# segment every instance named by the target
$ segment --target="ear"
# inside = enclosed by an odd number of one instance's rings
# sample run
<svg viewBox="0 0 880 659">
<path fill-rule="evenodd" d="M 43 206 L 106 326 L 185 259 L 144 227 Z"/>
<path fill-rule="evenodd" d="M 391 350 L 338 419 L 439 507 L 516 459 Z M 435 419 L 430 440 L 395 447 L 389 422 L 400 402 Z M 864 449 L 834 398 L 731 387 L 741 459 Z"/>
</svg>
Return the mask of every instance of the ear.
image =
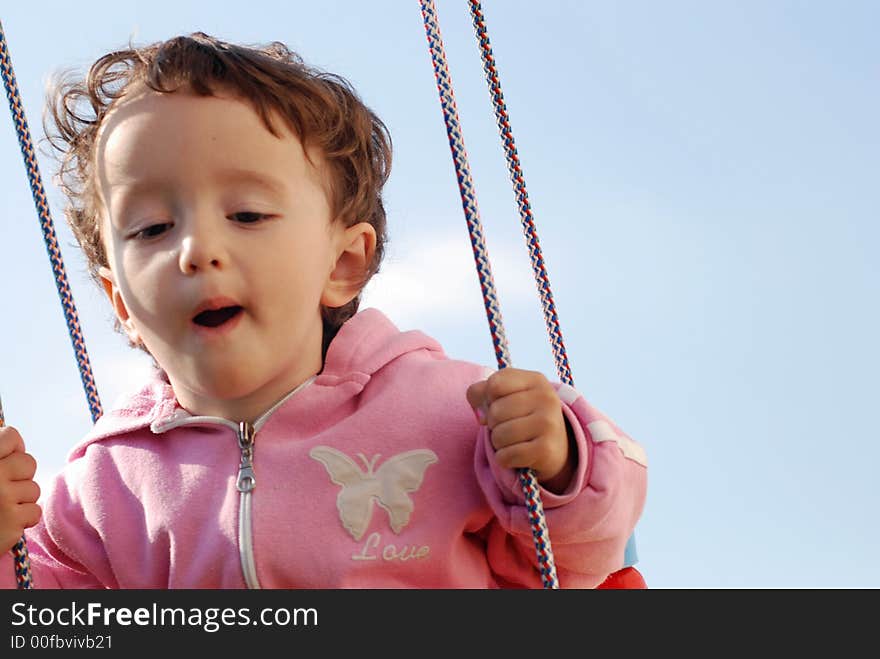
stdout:
<svg viewBox="0 0 880 659">
<path fill-rule="evenodd" d="M 339 235 L 335 263 L 326 283 L 321 298 L 321 305 L 329 307 L 342 307 L 357 296 L 364 285 L 368 270 L 376 248 L 376 235 L 374 227 L 365 221 L 344 229 Z"/>
<path fill-rule="evenodd" d="M 130 316 L 120 291 L 116 284 L 114 274 L 109 268 L 102 266 L 98 272 L 103 288 L 109 299 L 117 319 L 123 328 L 129 339 L 135 345 L 139 345 L 142 343 L 141 338 Z"/>
</svg>

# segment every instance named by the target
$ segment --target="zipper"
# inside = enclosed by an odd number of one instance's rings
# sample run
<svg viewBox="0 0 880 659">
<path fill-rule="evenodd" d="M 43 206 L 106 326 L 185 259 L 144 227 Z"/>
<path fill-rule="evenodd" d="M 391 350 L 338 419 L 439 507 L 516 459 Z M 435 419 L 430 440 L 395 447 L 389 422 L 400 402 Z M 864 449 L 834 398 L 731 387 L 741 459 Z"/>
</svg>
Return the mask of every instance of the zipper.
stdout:
<svg viewBox="0 0 880 659">
<path fill-rule="evenodd" d="M 241 459 L 237 481 L 237 489 L 243 493 L 249 493 L 256 487 L 256 480 L 253 468 L 253 452 L 255 429 L 253 425 L 246 421 L 240 421 L 237 436 L 241 454 Z"/>
<path fill-rule="evenodd" d="M 191 416 L 181 409 L 169 418 L 150 424 L 152 432 L 159 434 L 181 426 L 203 424 L 218 424 L 229 428 L 235 432 L 240 450 L 240 461 L 236 481 L 236 487 L 240 494 L 240 504 L 238 520 L 238 534 L 240 559 L 244 581 L 249 589 L 261 589 L 257 575 L 253 547 L 253 538 L 252 493 L 256 486 L 256 479 L 253 464 L 255 434 L 276 410 L 296 393 L 312 384 L 317 376 L 312 376 L 295 388 L 264 413 L 252 424 L 246 421 L 235 423 L 222 417 L 210 416 Z"/>
<path fill-rule="evenodd" d="M 237 430 L 237 437 L 241 455 L 237 478 L 237 488 L 240 493 L 239 528 L 238 530 L 240 554 L 243 575 L 247 586 L 251 589 L 261 589 L 257 576 L 253 548 L 252 517 L 252 493 L 256 486 L 256 479 L 253 467 L 253 457 L 255 433 L 254 425 L 246 421 L 241 421 Z"/>
<path fill-rule="evenodd" d="M 244 580 L 249 589 L 261 589 L 256 569 L 253 545 L 252 495 L 257 483 L 253 466 L 255 434 L 278 408 L 298 392 L 312 384 L 317 376 L 311 376 L 264 413 L 252 424 L 246 421 L 239 422 L 236 432 L 241 455 L 236 484 L 240 497 L 239 524 L 238 529 L 240 558 Z"/>
</svg>

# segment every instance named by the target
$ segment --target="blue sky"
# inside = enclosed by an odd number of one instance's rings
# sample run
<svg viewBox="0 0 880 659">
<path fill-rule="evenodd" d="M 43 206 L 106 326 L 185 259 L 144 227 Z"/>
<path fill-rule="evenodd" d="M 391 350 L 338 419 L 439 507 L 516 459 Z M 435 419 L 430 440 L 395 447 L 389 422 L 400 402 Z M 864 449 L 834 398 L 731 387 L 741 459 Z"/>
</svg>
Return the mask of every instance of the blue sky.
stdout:
<svg viewBox="0 0 880 659">
<path fill-rule="evenodd" d="M 652 588 L 880 587 L 877 469 L 880 444 L 874 413 L 880 366 L 877 262 L 880 156 L 880 49 L 876 37 L 880 5 L 870 2 L 540 2 L 486 0 L 484 9 L 577 389 L 647 448 L 650 464 L 648 501 L 637 531 L 641 570 Z M 0 13 L 33 134 L 40 137 L 44 83 L 57 69 L 86 67 L 106 50 L 199 30 L 238 42 L 284 41 L 311 63 L 346 76 L 391 129 L 396 158 L 386 195 L 391 241 L 383 269 L 367 289 L 365 306 L 380 306 L 402 329 L 419 328 L 438 338 L 452 356 L 495 365 L 417 2 L 152 2 L 4 4 Z M 0 389 L 8 421 L 20 429 L 39 464 L 42 483 L 62 466 L 67 451 L 91 424 L 9 115 L 0 122 L 0 295 Z M 514 365 L 556 375 L 466 4 L 441 0 L 437 6 Z M 112 331 L 110 308 L 89 280 L 63 219 L 52 159 L 41 155 L 41 166 L 103 406 L 143 378 L 149 364 Z"/>
</svg>

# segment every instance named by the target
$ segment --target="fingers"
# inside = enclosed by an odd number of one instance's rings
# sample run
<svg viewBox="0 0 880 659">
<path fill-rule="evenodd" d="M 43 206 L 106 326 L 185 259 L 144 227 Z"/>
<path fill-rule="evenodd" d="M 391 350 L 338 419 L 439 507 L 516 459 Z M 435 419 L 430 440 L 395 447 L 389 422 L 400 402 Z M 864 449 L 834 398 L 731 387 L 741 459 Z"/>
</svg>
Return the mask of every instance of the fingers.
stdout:
<svg viewBox="0 0 880 659">
<path fill-rule="evenodd" d="M 551 427 L 540 413 L 536 413 L 523 416 L 517 416 L 496 424 L 491 429 L 491 442 L 494 448 L 498 450 L 520 443 L 540 439 L 547 431 Z"/>
<path fill-rule="evenodd" d="M 0 482 L 5 481 L 25 481 L 33 478 L 36 472 L 37 461 L 29 454 L 22 452 L 16 452 L 10 454 L 3 458 L 0 458 Z"/>
<path fill-rule="evenodd" d="M 40 506 L 35 503 L 22 503 L 7 509 L 0 516 L 0 549 L 4 552 L 13 548 L 20 539 L 26 528 L 31 528 L 39 522 L 42 512 Z"/>
<path fill-rule="evenodd" d="M 513 378 L 504 380 L 488 380 L 476 383 L 468 389 L 468 399 L 478 416 L 478 421 L 494 432 L 497 426 L 513 419 L 539 414 L 548 423 L 552 424 L 560 415 L 561 403 L 554 389 L 542 375 L 538 374 L 541 378 L 537 380 Z"/>
<path fill-rule="evenodd" d="M 42 512 L 41 507 L 36 503 L 40 495 L 40 489 L 36 482 L 31 480 L 11 481 L 0 481 L 0 550 L 5 551 L 12 548 L 21 537 L 25 529 L 35 526 L 39 522 Z"/>
<path fill-rule="evenodd" d="M 36 461 L 31 455 L 26 453 L 23 439 L 17 430 L 13 427 L 2 427 L 0 431 L 0 481 L 15 481 L 32 479 L 36 472 Z"/>
<path fill-rule="evenodd" d="M 467 389 L 467 400 L 475 411 L 479 423 L 488 427 L 497 462 L 505 468 L 532 468 L 540 480 L 545 477 L 551 478 L 562 470 L 570 461 L 570 450 L 561 403 L 555 389 L 542 373 L 505 367 L 484 380 L 473 384 Z"/>
<path fill-rule="evenodd" d="M 40 488 L 33 479 L 36 472 L 36 460 L 25 452 L 25 445 L 21 436 L 14 427 L 2 427 L 0 431 L 0 549 L 11 549 L 20 538 L 25 529 L 37 524 L 41 516 L 41 508 L 36 503 L 40 496 Z"/>
<path fill-rule="evenodd" d="M 12 548 L 21 537 L 25 529 L 35 526 L 39 522 L 42 512 L 41 507 L 36 503 L 40 495 L 40 488 L 34 481 L 30 480 L 0 482 L 0 549 L 4 552 Z"/>
<path fill-rule="evenodd" d="M 553 425 L 556 418 L 561 412 L 561 403 L 553 391 L 548 396 L 539 391 L 531 390 L 528 391 L 520 391 L 495 400 L 490 404 L 486 417 L 486 425 L 495 433 L 499 427 L 512 420 L 530 418 L 534 421 L 548 425 Z"/>
<path fill-rule="evenodd" d="M 39 486 L 35 481 L 29 480 L 8 482 L 0 488 L 0 501 L 8 505 L 31 504 L 38 502 L 41 491 Z"/>
<path fill-rule="evenodd" d="M 0 460 L 13 453 L 18 452 L 25 452 L 25 447 L 24 442 L 18 430 L 10 426 L 0 427 Z"/>
<path fill-rule="evenodd" d="M 22 526 L 22 534 L 25 528 L 30 528 L 37 525 L 41 517 L 42 511 L 41 507 L 35 503 L 23 503 L 18 506 L 18 516 Z M 22 535 L 19 532 L 19 537 Z"/>
<path fill-rule="evenodd" d="M 520 391 L 532 389 L 545 383 L 549 384 L 543 374 L 539 372 L 512 368 L 504 368 L 495 372 L 486 380 L 488 397 L 491 401 Z"/>
<path fill-rule="evenodd" d="M 508 468 L 533 468 L 539 481 L 557 474 L 567 462 L 569 454 L 567 441 L 559 441 L 565 437 L 564 421 L 560 432 L 555 422 L 548 423 L 540 414 L 533 414 L 527 417 L 510 420 L 500 424 L 491 431 L 490 441 L 495 449 L 495 458 L 500 466 Z"/>
<path fill-rule="evenodd" d="M 488 408 L 488 380 L 482 380 L 470 385 L 466 391 L 466 397 L 469 404 L 478 416 L 478 421 L 482 423 Z M 482 413 L 482 418 L 479 414 Z"/>
<path fill-rule="evenodd" d="M 496 450 L 495 455 L 495 459 L 501 467 L 512 469 L 521 468 L 534 468 L 535 463 L 542 455 L 542 451 L 535 440 L 529 440 L 522 442 L 518 442 Z M 540 478 L 539 470 L 535 469 L 536 473 Z"/>
<path fill-rule="evenodd" d="M 557 399 L 555 390 L 542 373 L 512 368 L 504 368 L 494 373 L 487 379 L 474 383 L 467 389 L 466 396 L 469 403 L 475 412 L 481 410 L 490 427 L 511 417 L 511 414 L 525 415 L 529 413 L 537 406 Z M 512 396 L 516 402 L 507 402 L 501 409 L 494 403 Z M 535 400 L 532 404 L 527 403 L 530 398 Z"/>
</svg>

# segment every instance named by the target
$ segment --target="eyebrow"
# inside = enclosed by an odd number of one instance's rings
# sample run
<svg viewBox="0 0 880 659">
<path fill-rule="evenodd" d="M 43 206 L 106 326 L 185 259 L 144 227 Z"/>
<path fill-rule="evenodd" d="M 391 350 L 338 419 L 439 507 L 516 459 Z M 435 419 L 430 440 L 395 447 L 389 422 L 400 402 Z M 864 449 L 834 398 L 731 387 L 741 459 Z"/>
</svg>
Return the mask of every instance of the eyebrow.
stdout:
<svg viewBox="0 0 880 659">
<path fill-rule="evenodd" d="M 285 192 L 285 187 L 282 182 L 270 175 L 252 170 L 239 168 L 228 168 L 220 171 L 214 176 L 215 181 L 224 186 L 233 186 L 237 184 L 242 184 L 256 187 L 278 196 L 283 196 Z M 151 178 L 137 181 L 125 186 L 124 198 L 126 205 L 135 199 L 146 195 L 161 194 L 166 188 L 168 184 L 167 180 Z"/>
<path fill-rule="evenodd" d="M 285 186 L 277 179 L 268 174 L 246 169 L 236 168 L 230 168 L 219 171 L 214 177 L 215 181 L 224 185 L 230 185 L 243 183 L 259 187 L 278 194 L 282 194 Z M 127 194 L 149 193 L 163 190 L 169 183 L 168 179 L 160 178 L 155 179 L 151 178 L 136 181 L 127 186 Z"/>
<path fill-rule="evenodd" d="M 238 183 L 244 183 L 256 186 L 278 195 L 283 195 L 285 186 L 278 180 L 268 174 L 262 173 L 247 169 L 235 168 L 221 170 L 217 175 L 216 180 L 221 183 L 228 185 Z"/>
</svg>

